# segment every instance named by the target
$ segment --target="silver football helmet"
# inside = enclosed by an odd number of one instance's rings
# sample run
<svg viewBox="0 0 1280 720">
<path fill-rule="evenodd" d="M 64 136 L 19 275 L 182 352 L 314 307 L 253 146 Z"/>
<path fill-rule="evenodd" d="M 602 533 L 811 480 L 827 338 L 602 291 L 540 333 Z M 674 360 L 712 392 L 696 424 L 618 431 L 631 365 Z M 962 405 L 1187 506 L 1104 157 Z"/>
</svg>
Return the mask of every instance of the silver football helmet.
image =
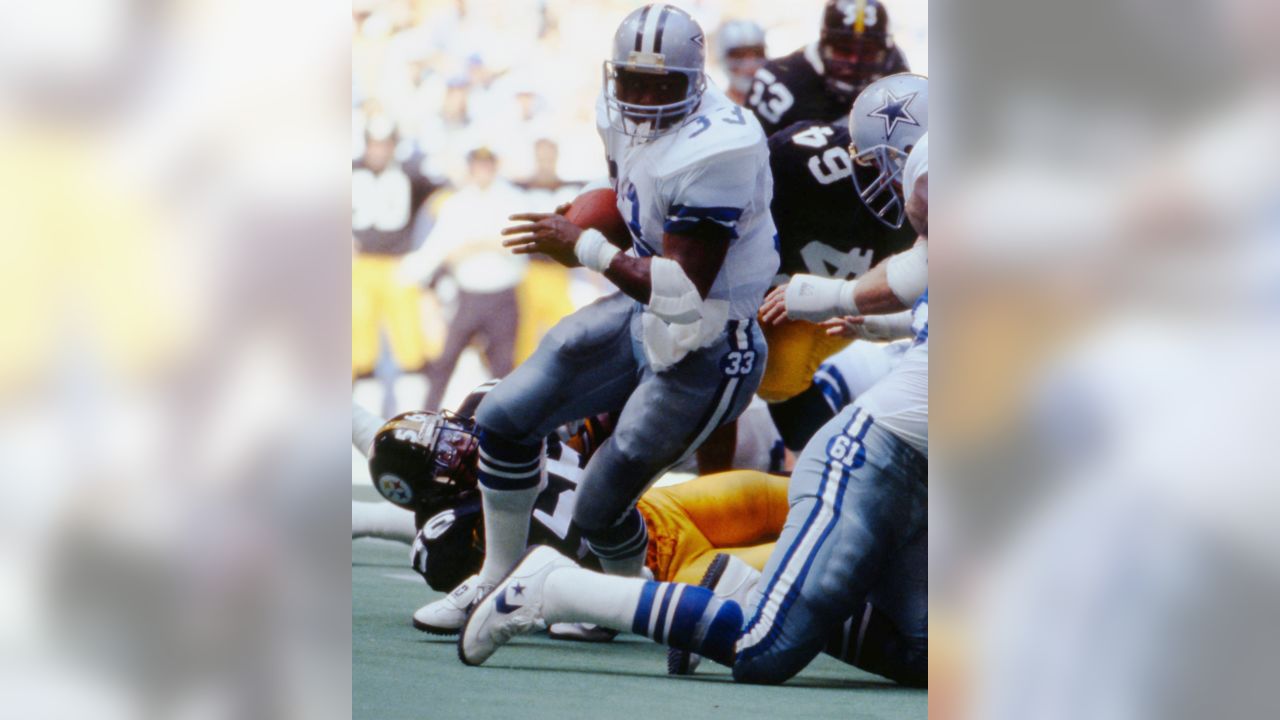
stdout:
<svg viewBox="0 0 1280 720">
<path fill-rule="evenodd" d="M 883 77 L 866 87 L 855 100 L 848 121 L 851 140 L 849 152 L 856 166 L 853 178 L 855 187 L 864 204 L 885 224 L 896 229 L 901 227 L 906 217 L 902 186 L 902 175 L 907 156 L 928 129 L 928 89 L 926 77 L 908 72 Z M 858 168 L 874 168 L 877 174 L 868 182 L 869 173 Z"/>
<path fill-rule="evenodd" d="M 701 27 L 687 12 L 671 5 L 654 3 L 635 10 L 624 19 L 615 34 L 612 58 L 604 62 L 604 93 L 609 122 L 614 129 L 630 136 L 645 138 L 657 137 L 673 129 L 698 106 L 705 88 L 705 40 Z"/>
<path fill-rule="evenodd" d="M 766 56 L 766 38 L 764 29 L 754 21 L 742 19 L 735 19 L 724 22 L 717 33 L 716 42 L 718 57 L 728 76 L 730 86 L 736 91 L 744 94 L 749 91 L 756 71 L 765 64 Z"/>
</svg>

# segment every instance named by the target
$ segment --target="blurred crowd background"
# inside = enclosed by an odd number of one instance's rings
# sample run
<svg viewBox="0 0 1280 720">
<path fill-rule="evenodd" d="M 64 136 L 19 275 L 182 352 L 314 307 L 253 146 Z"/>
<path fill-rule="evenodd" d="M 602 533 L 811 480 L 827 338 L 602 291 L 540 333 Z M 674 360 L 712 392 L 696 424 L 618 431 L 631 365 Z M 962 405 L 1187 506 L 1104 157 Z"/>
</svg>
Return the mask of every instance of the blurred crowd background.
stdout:
<svg viewBox="0 0 1280 720">
<path fill-rule="evenodd" d="M 577 3 L 560 0 L 505 2 L 494 0 L 358 0 L 353 4 L 352 81 L 353 242 L 352 359 L 357 401 L 386 416 L 411 409 L 449 407 L 487 377 L 500 376 L 531 354 L 542 334 L 565 315 L 611 289 L 597 273 L 569 270 L 536 256 L 527 261 L 503 250 L 498 233 L 511 211 L 548 211 L 573 199 L 586 184 L 607 182 L 607 169 L 595 122 L 595 103 L 616 25 L 637 3 L 629 0 Z M 675 3 L 692 13 L 708 35 L 708 69 L 713 81 L 726 88 L 724 57 L 717 30 L 730 19 L 750 19 L 764 28 L 770 57 L 786 54 L 817 39 L 823 0 L 780 3 L 755 0 L 693 0 Z M 894 35 L 917 72 L 928 73 L 927 2 L 911 0 L 892 4 Z M 403 182 L 375 181 L 385 163 L 400 167 Z"/>
<path fill-rule="evenodd" d="M 349 190 L 366 106 L 387 74 L 444 94 L 453 71 L 424 84 L 401 63 L 370 62 L 432 12 L 457 15 L 452 2 L 400 7 L 369 28 L 369 9 L 319 0 L 105 0 L 91 4 L 52 0 L 6 5 L 0 25 L 0 701 L 8 717 L 343 717 L 349 715 L 349 413 L 354 365 L 348 358 Z M 934 148 L 931 548 L 931 713 L 940 718 L 1252 718 L 1277 716 L 1280 468 L 1274 450 L 1280 357 L 1280 147 L 1280 4 L 1266 0 L 1060 3 L 978 0 L 935 5 L 929 37 L 936 60 L 898 30 L 913 66 L 930 69 Z M 555 52 L 588 56 L 560 77 L 539 73 L 539 94 L 592 85 L 621 4 L 549 3 Z M 723 3 L 770 28 L 770 54 L 786 53 L 813 36 L 818 3 Z M 580 182 L 577 154 L 597 151 L 590 126 L 579 141 L 558 137 L 561 177 Z M 538 11 L 530 30 L 491 44 L 490 53 L 544 43 Z M 533 171 L 494 138 L 499 173 L 520 181 Z M 449 148 L 429 176 L 457 174 L 471 148 Z M 512 70 L 538 67 L 518 53 L 507 61 Z M 590 106 L 586 103 L 544 106 L 570 115 Z M 538 3 L 508 2 L 504 10 L 528 13 Z"/>
</svg>

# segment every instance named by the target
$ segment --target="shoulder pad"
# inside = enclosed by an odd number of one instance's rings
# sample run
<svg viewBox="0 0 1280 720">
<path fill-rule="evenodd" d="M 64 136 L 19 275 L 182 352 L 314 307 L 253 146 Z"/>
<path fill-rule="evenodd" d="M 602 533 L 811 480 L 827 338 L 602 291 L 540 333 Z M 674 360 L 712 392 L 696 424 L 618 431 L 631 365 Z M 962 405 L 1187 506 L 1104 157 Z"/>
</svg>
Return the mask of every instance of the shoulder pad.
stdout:
<svg viewBox="0 0 1280 720">
<path fill-rule="evenodd" d="M 677 131 L 659 140 L 655 145 L 658 155 L 653 164 L 655 175 L 665 178 L 706 162 L 710 159 L 745 152 L 764 152 L 767 147 L 767 137 L 754 113 L 729 101 L 717 92 L 718 98 L 713 98 L 710 88 L 705 97 L 712 102 L 704 102 L 697 112 L 685 120 Z"/>
</svg>

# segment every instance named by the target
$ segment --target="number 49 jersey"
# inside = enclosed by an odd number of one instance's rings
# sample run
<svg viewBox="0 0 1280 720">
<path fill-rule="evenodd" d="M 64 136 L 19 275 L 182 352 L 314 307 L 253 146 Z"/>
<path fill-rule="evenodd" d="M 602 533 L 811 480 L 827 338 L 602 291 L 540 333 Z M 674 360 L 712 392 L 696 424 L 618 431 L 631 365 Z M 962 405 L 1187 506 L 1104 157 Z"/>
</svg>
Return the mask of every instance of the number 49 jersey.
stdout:
<svg viewBox="0 0 1280 720">
<path fill-rule="evenodd" d="M 630 252 L 641 257 L 664 255 L 664 235 L 716 234 L 729 240 L 727 255 L 706 299 L 728 302 L 730 319 L 753 319 L 778 266 L 774 224 L 769 210 L 773 187 L 769 166 L 767 139 L 755 117 L 728 99 L 721 90 L 709 83 L 698 107 L 675 128 L 654 139 L 636 139 L 611 128 L 601 94 L 597 106 L 597 128 L 603 140 L 620 213 L 628 226 L 634 243 Z"/>
<path fill-rule="evenodd" d="M 770 162 L 775 185 L 772 214 L 778 232 L 781 266 L 775 284 L 783 282 L 793 274 L 800 273 L 843 279 L 858 277 L 887 257 L 910 248 L 917 236 L 908 223 L 896 230 L 881 223 L 859 198 L 852 180 L 853 172 L 867 172 L 874 176 L 874 170 L 854 166 L 848 151 L 850 139 L 846 121 L 833 122 L 801 122 L 786 128 L 769 138 Z"/>
</svg>

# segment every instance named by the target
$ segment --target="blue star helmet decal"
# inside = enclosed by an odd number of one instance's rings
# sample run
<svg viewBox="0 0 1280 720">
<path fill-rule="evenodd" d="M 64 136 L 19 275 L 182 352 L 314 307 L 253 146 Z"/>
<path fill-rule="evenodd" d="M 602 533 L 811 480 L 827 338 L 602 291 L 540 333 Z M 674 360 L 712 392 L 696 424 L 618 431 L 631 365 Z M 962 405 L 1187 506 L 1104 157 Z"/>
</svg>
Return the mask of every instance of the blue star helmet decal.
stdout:
<svg viewBox="0 0 1280 720">
<path fill-rule="evenodd" d="M 895 96 L 891 91 L 885 90 L 882 106 L 869 113 L 868 117 L 878 117 L 884 120 L 886 137 L 891 135 L 900 123 L 919 127 L 920 123 L 910 114 L 909 107 L 919 93 L 913 92 L 900 97 Z"/>
</svg>

